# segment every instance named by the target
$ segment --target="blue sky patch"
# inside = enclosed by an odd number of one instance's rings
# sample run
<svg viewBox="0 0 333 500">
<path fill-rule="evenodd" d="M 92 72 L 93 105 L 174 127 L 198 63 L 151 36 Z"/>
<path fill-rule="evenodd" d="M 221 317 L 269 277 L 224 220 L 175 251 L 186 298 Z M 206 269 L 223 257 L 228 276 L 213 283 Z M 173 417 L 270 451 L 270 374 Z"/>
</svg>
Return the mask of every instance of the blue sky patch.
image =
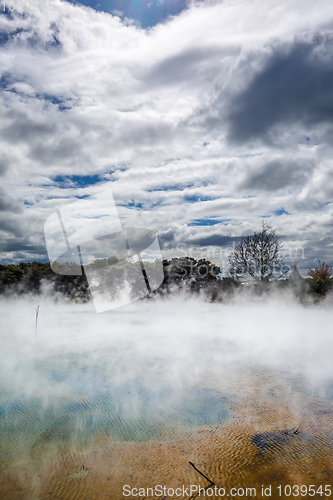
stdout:
<svg viewBox="0 0 333 500">
<path fill-rule="evenodd" d="M 133 200 L 132 200 L 127 203 L 125 203 L 121 206 L 133 207 L 142 209 L 144 205 L 143 203 Z M 121 205 L 120 203 L 117 204 Z"/>
<path fill-rule="evenodd" d="M 191 222 L 192 223 L 186 224 L 189 226 L 212 226 L 218 224 L 219 224 L 223 221 L 215 219 L 196 219 Z"/>
<path fill-rule="evenodd" d="M 279 209 L 274 212 L 275 215 L 277 216 L 284 215 L 282 214 L 290 215 L 289 211 L 288 213 L 283 207 Z"/>
<path fill-rule="evenodd" d="M 36 98 L 44 100 L 50 102 L 53 104 L 58 105 L 59 109 L 61 111 L 69 109 L 72 107 L 70 103 L 74 101 L 70 99 L 64 100 L 66 99 L 59 98 L 53 95 L 47 94 L 36 94 Z"/>
<path fill-rule="evenodd" d="M 79 175 L 67 176 L 58 175 L 52 180 L 56 183 L 60 184 L 60 187 L 68 188 L 68 184 L 75 184 L 77 188 L 78 187 L 83 188 L 88 186 L 93 185 L 101 181 L 102 180 L 100 175 L 94 174 L 95 175 L 91 175 L 77 176 Z"/>
<path fill-rule="evenodd" d="M 215 199 L 217 199 L 212 197 L 200 195 L 201 196 L 193 195 L 188 195 L 184 196 L 184 201 L 188 202 L 189 203 L 194 203 L 202 201 L 210 201 Z"/>
<path fill-rule="evenodd" d="M 164 22 L 168 17 L 177 15 L 187 8 L 186 1 L 184 0 L 100 0 L 82 0 L 80 1 L 73 1 L 70 3 L 81 4 L 90 7 L 96 10 L 110 13 L 119 16 L 122 20 L 126 18 L 131 19 L 139 23 L 142 28 L 148 28 Z"/>
</svg>

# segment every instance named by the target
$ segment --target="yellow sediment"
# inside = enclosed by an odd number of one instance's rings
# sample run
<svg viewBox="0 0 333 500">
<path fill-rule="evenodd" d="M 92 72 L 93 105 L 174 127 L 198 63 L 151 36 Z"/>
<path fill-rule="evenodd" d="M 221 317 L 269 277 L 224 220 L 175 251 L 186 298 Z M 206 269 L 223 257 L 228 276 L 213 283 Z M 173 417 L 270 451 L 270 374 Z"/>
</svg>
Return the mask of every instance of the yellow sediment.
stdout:
<svg viewBox="0 0 333 500">
<path fill-rule="evenodd" d="M 123 485 L 145 489 L 160 485 L 175 489 L 195 485 L 208 486 L 208 482 L 190 466 L 189 460 L 216 484 L 225 488 L 227 493 L 233 487 L 256 488 L 257 498 L 262 498 L 262 487 L 272 486 L 272 498 L 279 498 L 277 486 L 282 485 L 321 485 L 330 484 L 333 473 L 332 420 L 333 408 L 331 403 L 317 400 L 313 397 L 304 395 L 295 404 L 295 398 L 282 391 L 280 383 L 270 389 L 276 390 L 276 397 L 264 394 L 261 373 L 259 386 L 255 376 L 249 378 L 231 421 L 211 426 L 203 426 L 184 430 L 171 440 L 139 442 L 118 442 L 101 432 L 83 450 L 73 445 L 62 446 L 54 449 L 50 446 L 7 462 L 0 470 L 0 499 L 11 500 L 21 499 L 26 500 L 115 500 L 134 497 L 123 497 Z M 291 429 L 300 424 L 299 434 L 288 433 L 284 444 L 278 443 L 270 449 L 261 450 L 252 443 L 254 435 L 269 432 L 278 434 L 285 429 Z M 149 495 L 136 498 L 164 498 Z M 321 498 L 306 495 L 298 498 Z M 209 496 L 214 500 L 220 496 Z"/>
</svg>

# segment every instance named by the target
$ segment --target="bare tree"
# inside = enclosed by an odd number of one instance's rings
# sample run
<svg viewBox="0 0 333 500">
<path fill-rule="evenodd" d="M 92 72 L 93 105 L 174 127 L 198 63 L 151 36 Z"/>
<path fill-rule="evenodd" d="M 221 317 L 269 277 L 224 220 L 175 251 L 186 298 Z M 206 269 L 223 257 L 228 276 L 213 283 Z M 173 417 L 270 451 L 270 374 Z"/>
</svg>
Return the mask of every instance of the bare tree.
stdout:
<svg viewBox="0 0 333 500">
<path fill-rule="evenodd" d="M 230 265 L 230 275 L 238 279 L 249 277 L 257 281 L 266 281 L 278 279 L 285 275 L 289 272 L 289 266 L 286 266 L 284 260 L 280 255 L 282 247 L 274 230 L 267 227 L 263 221 L 261 231 L 249 236 L 243 237 L 234 250 L 229 259 Z"/>
</svg>

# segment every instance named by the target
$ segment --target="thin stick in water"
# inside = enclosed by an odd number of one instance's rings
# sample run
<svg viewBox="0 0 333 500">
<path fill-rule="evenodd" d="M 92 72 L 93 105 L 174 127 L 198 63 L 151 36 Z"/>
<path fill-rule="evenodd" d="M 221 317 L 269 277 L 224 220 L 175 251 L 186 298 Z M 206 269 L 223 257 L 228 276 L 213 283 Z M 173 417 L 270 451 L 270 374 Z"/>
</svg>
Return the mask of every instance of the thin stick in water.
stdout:
<svg viewBox="0 0 333 500">
<path fill-rule="evenodd" d="M 222 488 L 211 480 L 198 469 L 197 468 L 192 462 L 189 462 L 189 463 L 196 471 L 197 472 L 209 482 L 210 484 L 204 488 L 200 488 L 199 486 L 199 492 L 193 495 L 189 498 L 189 500 L 193 500 L 199 495 L 200 497 L 201 493 L 201 492 L 205 492 L 209 488 L 213 486 L 218 488 Z"/>
<path fill-rule="evenodd" d="M 192 462 L 189 462 L 190 465 L 202 476 L 207 480 L 210 484 L 215 486 L 215 483 L 212 481 L 200 471 L 198 470 Z"/>
<path fill-rule="evenodd" d="M 35 335 L 37 331 L 37 326 L 39 311 L 40 305 L 38 305 L 35 310 L 36 311 L 36 315 L 35 328 Z"/>
</svg>

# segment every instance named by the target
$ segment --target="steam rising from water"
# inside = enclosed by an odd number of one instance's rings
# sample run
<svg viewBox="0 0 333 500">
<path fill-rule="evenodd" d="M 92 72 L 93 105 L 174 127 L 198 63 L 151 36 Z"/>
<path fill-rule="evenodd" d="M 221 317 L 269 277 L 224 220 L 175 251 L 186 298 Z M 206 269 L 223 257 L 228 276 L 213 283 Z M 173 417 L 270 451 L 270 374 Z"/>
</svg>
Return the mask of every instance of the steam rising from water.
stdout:
<svg viewBox="0 0 333 500">
<path fill-rule="evenodd" d="M 34 326 L 36 301 L 19 299 L 4 301 L 0 316 L 1 349 L 0 356 L 1 379 L 3 384 L 28 395 L 36 390 L 46 395 L 56 387 L 60 394 L 64 394 L 80 381 L 75 378 L 78 368 L 85 366 L 85 387 L 95 387 L 95 379 L 102 371 L 114 380 L 135 378 L 158 385 L 160 380 L 167 381 L 179 389 L 185 380 L 198 381 L 205 372 L 219 373 L 252 367 L 275 368 L 306 376 L 314 385 L 333 378 L 333 368 L 331 360 L 333 352 L 332 320 L 333 312 L 329 307 L 305 307 L 276 300 L 256 303 L 224 305 L 206 303 L 199 299 L 176 299 L 166 300 L 142 301 L 97 316 L 91 304 L 56 304 L 50 301 L 41 302 L 37 332 L 34 336 Z M 45 363 L 47 369 L 58 373 L 58 380 L 51 383 L 47 377 L 39 377 Z M 62 366 L 71 372 L 70 378 L 62 374 Z M 90 374 L 89 367 L 96 367 Z"/>
<path fill-rule="evenodd" d="M 36 336 L 34 330 L 35 301 L 19 299 L 5 302 L 0 314 L 0 425 L 2 437 L 1 463 L 9 462 L 20 455 L 50 444 L 56 448 L 63 445 L 88 446 L 90 440 L 102 433 L 114 442 L 172 439 L 197 426 L 218 426 L 239 420 L 248 421 L 257 403 L 273 397 L 278 412 L 270 413 L 271 423 L 276 419 L 276 427 L 283 425 L 278 409 L 284 406 L 284 416 L 290 418 L 291 427 L 305 419 L 312 422 L 313 404 L 316 400 L 316 412 L 332 413 L 331 400 L 333 395 L 332 336 L 333 311 L 327 307 L 306 307 L 278 300 L 256 303 L 210 304 L 198 299 L 178 299 L 141 301 L 97 316 L 91 304 L 81 305 L 41 301 Z M 239 409 L 249 405 L 253 408 L 244 413 Z"/>
</svg>

